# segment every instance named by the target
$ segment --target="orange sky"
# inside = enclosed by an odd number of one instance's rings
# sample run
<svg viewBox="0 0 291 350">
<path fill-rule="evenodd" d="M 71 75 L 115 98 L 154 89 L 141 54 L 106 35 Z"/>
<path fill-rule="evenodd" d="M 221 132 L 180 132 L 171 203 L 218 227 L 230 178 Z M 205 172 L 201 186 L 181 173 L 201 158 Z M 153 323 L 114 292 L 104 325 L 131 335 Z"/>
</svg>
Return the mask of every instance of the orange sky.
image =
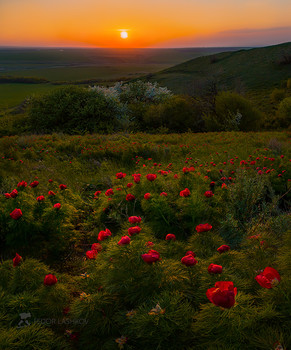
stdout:
<svg viewBox="0 0 291 350">
<path fill-rule="evenodd" d="M 232 46 L 238 46 L 247 45 L 248 40 L 253 45 L 263 44 L 272 38 L 274 42 L 291 41 L 291 0 L 145 0 L 18 0 L 0 0 L 0 45 L 23 46 L 85 46 L 108 47 L 168 47 L 191 46 L 217 46 L 223 46 L 233 42 Z M 120 39 L 120 29 L 128 29 L 128 39 Z M 258 44 L 253 43 L 254 39 Z"/>
</svg>

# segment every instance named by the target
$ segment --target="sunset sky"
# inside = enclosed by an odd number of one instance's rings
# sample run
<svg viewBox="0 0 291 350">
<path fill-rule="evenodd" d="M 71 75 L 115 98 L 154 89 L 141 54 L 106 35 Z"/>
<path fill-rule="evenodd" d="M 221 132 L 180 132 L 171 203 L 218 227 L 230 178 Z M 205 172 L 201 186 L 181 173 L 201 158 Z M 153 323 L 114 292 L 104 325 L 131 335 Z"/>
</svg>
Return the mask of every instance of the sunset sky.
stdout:
<svg viewBox="0 0 291 350">
<path fill-rule="evenodd" d="M 87 47 L 184 47 L 207 46 L 262 46 L 291 41 L 291 0 L 101 0 L 0 0 L 0 46 L 56 46 L 71 47 L 76 46 Z M 128 32 L 128 38 L 122 39 L 120 35 L 121 31 Z"/>
</svg>

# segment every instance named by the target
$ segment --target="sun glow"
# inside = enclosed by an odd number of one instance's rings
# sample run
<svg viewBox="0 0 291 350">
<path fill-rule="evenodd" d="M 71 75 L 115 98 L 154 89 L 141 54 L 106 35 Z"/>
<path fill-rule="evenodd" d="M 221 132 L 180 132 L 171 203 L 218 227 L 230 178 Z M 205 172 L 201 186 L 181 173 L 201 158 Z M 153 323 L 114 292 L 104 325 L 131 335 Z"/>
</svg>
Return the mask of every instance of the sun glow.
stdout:
<svg viewBox="0 0 291 350">
<path fill-rule="evenodd" d="M 122 39 L 127 39 L 128 37 L 128 33 L 125 31 L 121 31 L 120 35 Z"/>
</svg>

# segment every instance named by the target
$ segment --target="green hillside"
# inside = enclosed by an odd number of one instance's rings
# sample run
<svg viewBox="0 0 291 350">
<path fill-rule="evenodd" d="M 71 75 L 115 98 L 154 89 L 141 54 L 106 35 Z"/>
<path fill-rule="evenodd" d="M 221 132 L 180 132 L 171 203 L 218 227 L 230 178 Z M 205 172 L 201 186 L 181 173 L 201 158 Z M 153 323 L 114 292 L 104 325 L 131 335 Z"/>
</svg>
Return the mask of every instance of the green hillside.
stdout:
<svg viewBox="0 0 291 350">
<path fill-rule="evenodd" d="M 262 48 L 245 49 L 233 52 L 225 52 L 203 57 L 196 58 L 154 74 L 147 77 L 150 81 L 156 81 L 172 90 L 176 93 L 197 93 L 205 91 L 211 84 L 215 83 L 219 89 L 227 90 L 232 89 L 245 93 L 252 91 L 272 90 L 276 87 L 280 87 L 289 78 L 291 78 L 291 43 L 286 43 Z"/>
</svg>

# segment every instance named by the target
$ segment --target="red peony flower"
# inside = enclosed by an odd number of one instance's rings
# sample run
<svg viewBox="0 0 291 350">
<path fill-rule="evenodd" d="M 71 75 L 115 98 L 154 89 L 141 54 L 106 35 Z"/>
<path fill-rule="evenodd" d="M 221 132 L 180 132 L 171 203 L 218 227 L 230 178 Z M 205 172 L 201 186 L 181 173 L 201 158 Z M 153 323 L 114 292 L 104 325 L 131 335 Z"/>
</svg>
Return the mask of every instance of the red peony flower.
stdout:
<svg viewBox="0 0 291 350">
<path fill-rule="evenodd" d="M 112 235 L 110 230 L 106 228 L 106 230 L 104 231 L 100 231 L 98 235 L 98 240 L 101 241 L 105 240 L 107 238 Z"/>
<path fill-rule="evenodd" d="M 51 179 L 49 179 L 48 182 L 51 183 L 54 181 Z"/>
<path fill-rule="evenodd" d="M 212 191 L 206 191 L 204 194 L 205 197 L 210 198 L 214 196 L 212 195 L 214 195 Z"/>
<path fill-rule="evenodd" d="M 51 196 L 55 196 L 55 193 L 54 192 L 50 190 L 49 192 L 48 190 L 48 195 Z"/>
<path fill-rule="evenodd" d="M 91 250 L 97 250 L 95 251 L 99 252 L 103 249 L 102 248 L 101 244 L 97 243 L 93 243 L 91 247 Z"/>
<path fill-rule="evenodd" d="M 39 184 L 39 182 L 37 181 L 33 181 L 30 185 L 31 188 L 34 188 L 38 186 Z"/>
<path fill-rule="evenodd" d="M 91 250 L 86 252 L 86 257 L 89 259 L 95 259 L 98 254 L 98 251 L 96 250 Z"/>
<path fill-rule="evenodd" d="M 106 196 L 110 196 L 114 194 L 113 189 L 109 189 L 107 190 L 106 190 L 105 194 Z"/>
<path fill-rule="evenodd" d="M 133 224 L 138 223 L 140 223 L 142 221 L 141 217 L 133 216 L 132 216 L 128 218 L 129 223 Z"/>
<path fill-rule="evenodd" d="M 184 167 L 182 170 L 184 174 L 187 174 L 189 172 L 189 168 L 188 167 Z"/>
<path fill-rule="evenodd" d="M 197 255 L 192 251 L 187 251 L 185 255 L 187 256 L 188 255 L 192 255 L 194 257 Z"/>
<path fill-rule="evenodd" d="M 13 259 L 13 266 L 15 267 L 19 265 L 22 259 L 22 258 L 17 252 L 16 255 Z"/>
<path fill-rule="evenodd" d="M 51 286 L 57 283 L 57 279 L 56 276 L 53 275 L 53 274 L 49 274 L 45 276 L 44 281 L 44 285 L 47 286 Z"/>
<path fill-rule="evenodd" d="M 39 202 L 41 202 L 45 200 L 45 197 L 43 196 L 39 196 L 39 198 L 38 196 L 36 200 Z"/>
<path fill-rule="evenodd" d="M 122 246 L 125 245 L 129 244 L 131 239 L 130 238 L 129 236 L 123 236 L 118 243 L 118 245 Z"/>
<path fill-rule="evenodd" d="M 225 308 L 231 308 L 235 303 L 235 296 L 237 293 L 237 288 L 234 288 L 233 283 L 234 282 L 228 281 L 219 281 L 215 283 L 215 287 L 207 290 L 206 295 L 210 302 L 217 306 L 219 306 Z"/>
<path fill-rule="evenodd" d="M 130 236 L 134 234 L 136 234 L 140 233 L 141 229 L 139 226 L 134 226 L 136 227 L 132 227 L 128 228 L 128 232 Z"/>
<path fill-rule="evenodd" d="M 192 266 L 197 264 L 197 261 L 192 254 L 190 254 L 185 256 L 181 259 L 181 263 L 187 266 Z"/>
<path fill-rule="evenodd" d="M 150 193 L 146 193 L 144 196 L 144 200 L 145 199 L 147 200 L 151 198 L 151 194 Z"/>
<path fill-rule="evenodd" d="M 18 187 L 26 187 L 27 186 L 27 182 L 23 181 L 22 181 L 18 183 L 17 186 Z"/>
<path fill-rule="evenodd" d="M 196 230 L 198 233 L 202 232 L 206 232 L 212 229 L 212 226 L 210 224 L 206 223 L 207 224 L 198 224 L 200 225 L 196 226 Z"/>
<path fill-rule="evenodd" d="M 135 196 L 131 194 L 127 194 L 126 196 L 126 200 L 128 201 L 132 201 L 135 200 Z"/>
<path fill-rule="evenodd" d="M 127 175 L 125 173 L 119 172 L 120 173 L 116 173 L 116 177 L 117 179 L 121 179 L 125 177 Z"/>
<path fill-rule="evenodd" d="M 154 243 L 150 241 L 148 241 L 148 243 L 147 241 L 145 245 L 148 247 L 154 246 Z"/>
<path fill-rule="evenodd" d="M 140 181 L 141 174 L 133 174 L 132 176 L 134 177 L 134 181 L 135 183 L 139 183 Z"/>
<path fill-rule="evenodd" d="M 13 210 L 10 214 L 11 218 L 15 220 L 17 220 L 22 216 L 22 212 L 21 210 L 16 208 L 16 209 Z"/>
<path fill-rule="evenodd" d="M 149 264 L 153 264 L 152 263 L 157 261 L 160 260 L 160 255 L 157 251 L 153 250 L 149 250 L 147 254 L 142 254 L 141 256 L 144 261 Z"/>
<path fill-rule="evenodd" d="M 208 272 L 214 274 L 218 274 L 222 273 L 222 266 L 211 263 L 208 268 Z"/>
<path fill-rule="evenodd" d="M 170 233 L 171 234 L 167 234 L 165 240 L 170 241 L 175 241 L 176 240 L 176 236 L 175 235 Z"/>
<path fill-rule="evenodd" d="M 162 192 L 161 194 L 160 192 L 160 196 L 165 196 L 165 198 L 168 194 L 166 192 Z"/>
<path fill-rule="evenodd" d="M 215 186 L 215 182 L 213 180 L 210 184 L 210 187 L 214 187 Z"/>
<path fill-rule="evenodd" d="M 7 199 L 11 198 L 11 197 L 10 193 L 6 193 L 4 194 L 6 198 Z"/>
<path fill-rule="evenodd" d="M 10 197 L 15 198 L 17 197 L 18 193 L 19 192 L 15 189 L 10 193 Z"/>
<path fill-rule="evenodd" d="M 54 206 L 54 208 L 59 210 L 61 208 L 61 204 L 59 203 L 55 203 L 57 204 L 54 204 L 53 208 Z"/>
<path fill-rule="evenodd" d="M 97 198 L 101 193 L 101 191 L 97 191 L 94 193 L 94 197 Z"/>
<path fill-rule="evenodd" d="M 62 191 L 63 190 L 67 188 L 67 186 L 63 184 L 60 184 L 59 187 Z"/>
<path fill-rule="evenodd" d="M 281 280 L 280 273 L 279 275 L 278 271 L 271 267 L 266 267 L 263 272 L 262 272 L 258 275 L 255 278 L 256 281 L 264 288 L 270 289 L 277 285 L 278 285 Z"/>
<path fill-rule="evenodd" d="M 186 197 L 190 196 L 190 190 L 187 188 L 186 188 L 180 192 L 180 196 L 182 197 Z"/>
<path fill-rule="evenodd" d="M 127 188 L 131 188 L 133 185 L 133 183 L 128 183 L 127 186 Z"/>
<path fill-rule="evenodd" d="M 155 180 L 157 177 L 157 175 L 155 174 L 147 174 L 146 176 L 147 180 L 151 181 L 151 182 Z"/>
<path fill-rule="evenodd" d="M 228 245 L 224 245 L 220 246 L 217 250 L 219 253 L 222 253 L 227 251 L 231 249 L 230 248 Z"/>
</svg>

